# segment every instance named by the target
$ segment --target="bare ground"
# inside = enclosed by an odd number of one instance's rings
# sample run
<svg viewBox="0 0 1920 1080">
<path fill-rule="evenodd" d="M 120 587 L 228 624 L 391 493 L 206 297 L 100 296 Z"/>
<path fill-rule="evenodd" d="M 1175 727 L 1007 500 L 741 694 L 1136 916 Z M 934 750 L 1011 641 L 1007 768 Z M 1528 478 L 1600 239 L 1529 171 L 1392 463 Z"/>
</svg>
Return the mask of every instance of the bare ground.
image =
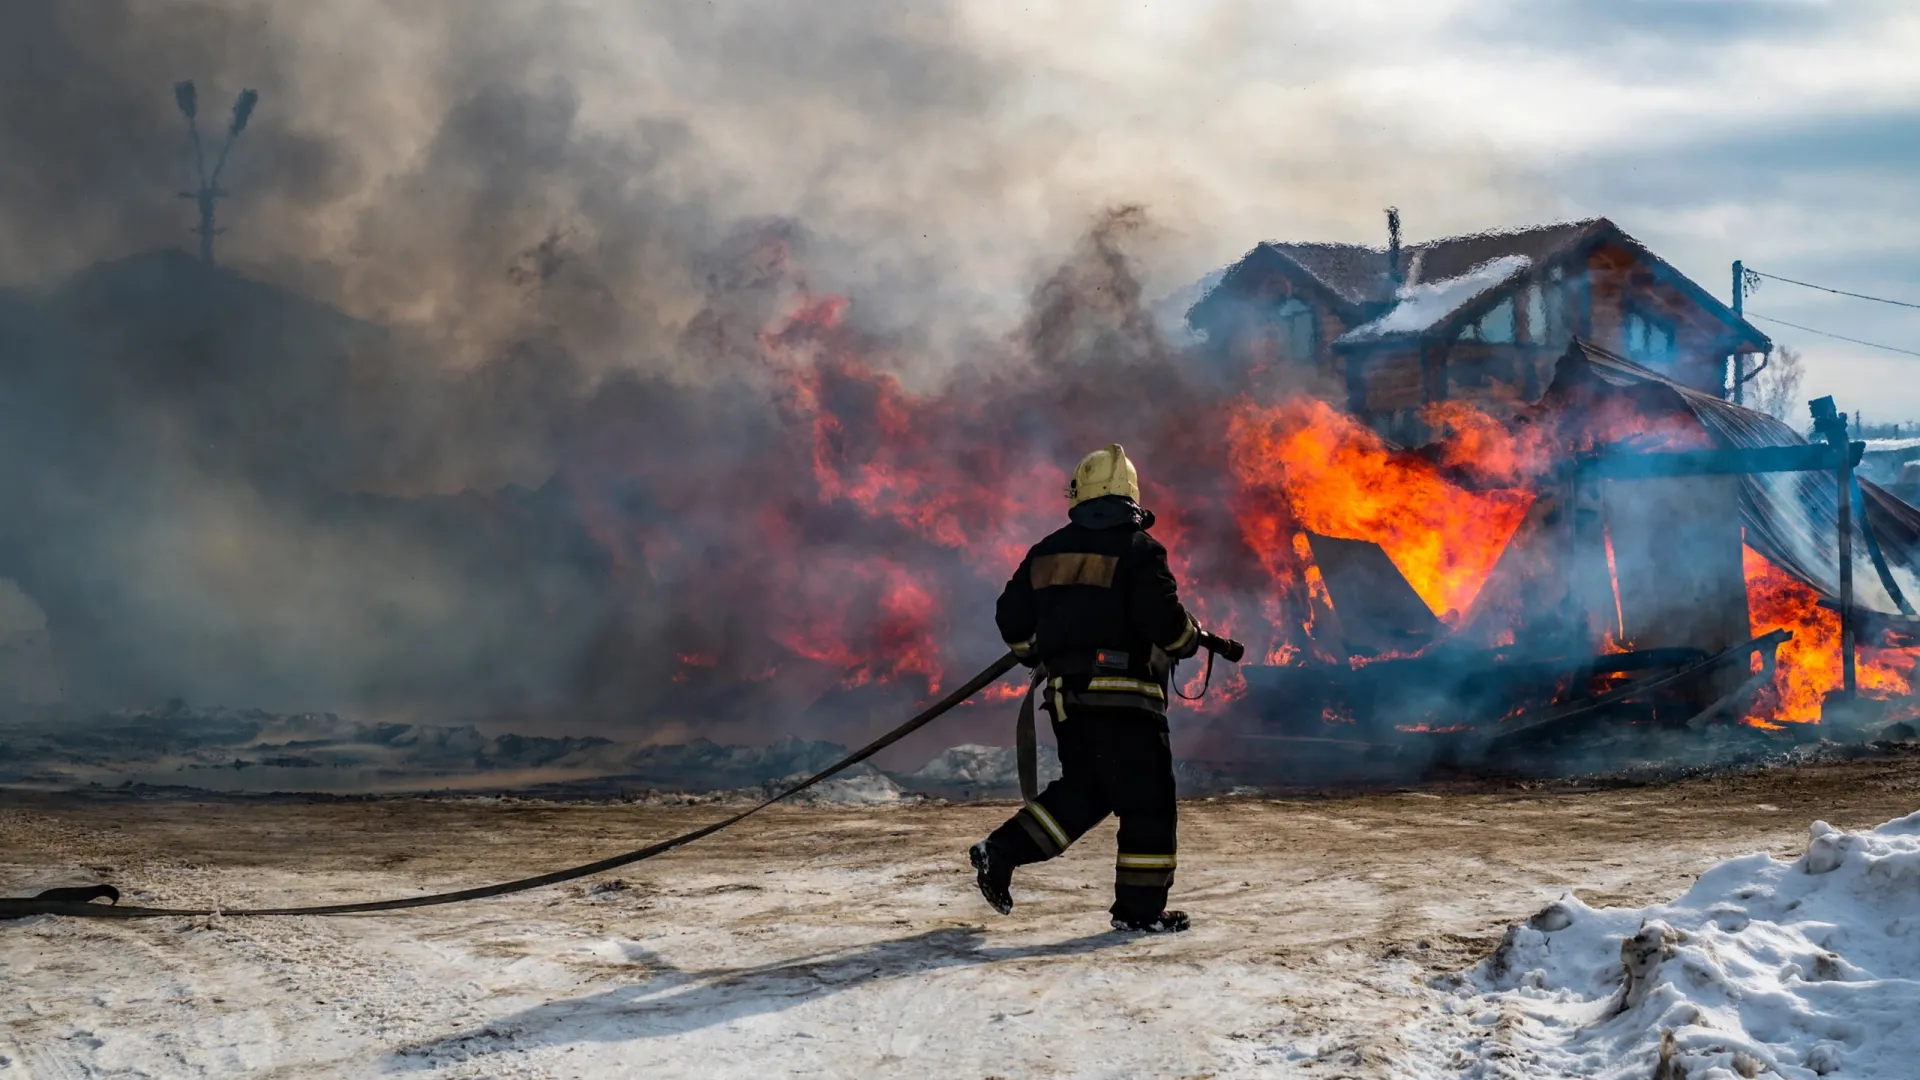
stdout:
<svg viewBox="0 0 1920 1080">
<path fill-rule="evenodd" d="M 0 928 L 0 1077 L 215 1076 L 601 1076 L 1439 1076 L 1459 1067 L 1474 1022 L 1450 1015 L 1425 980 L 1479 959 L 1507 925 L 1569 890 L 1594 905 L 1642 905 L 1676 895 L 1706 865 L 1747 851 L 1798 852 L 1814 819 L 1861 828 L 1920 809 L 1920 758 L 1900 757 L 1586 793 L 1396 794 L 1289 800 L 1226 799 L 1183 803 L 1178 902 L 1197 920 L 1190 934 L 1146 940 L 1105 933 L 1111 824 L 1053 863 L 1021 872 L 1012 917 L 994 917 L 974 894 L 962 852 L 1011 806 L 776 809 L 730 832 L 621 872 L 619 889 L 587 883 L 451 908 L 335 919 L 170 919 L 136 924 L 27 919 Z M 144 802 L 0 792 L 0 895 L 108 879 L 138 903 L 242 905 L 360 899 L 483 883 L 614 853 L 713 819 L 719 809 L 390 800 L 354 802 Z"/>
</svg>

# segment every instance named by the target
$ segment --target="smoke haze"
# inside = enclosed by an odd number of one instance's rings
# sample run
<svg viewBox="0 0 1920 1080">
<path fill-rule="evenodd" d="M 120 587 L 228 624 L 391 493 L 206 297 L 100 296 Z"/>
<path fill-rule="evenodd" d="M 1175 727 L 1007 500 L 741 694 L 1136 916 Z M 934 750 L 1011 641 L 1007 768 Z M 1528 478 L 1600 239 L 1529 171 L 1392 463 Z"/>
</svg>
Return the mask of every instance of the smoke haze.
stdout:
<svg viewBox="0 0 1920 1080">
<path fill-rule="evenodd" d="M 9 386 L 0 438 L 0 571 L 43 607 L 68 702 L 120 706 L 163 698 L 393 716 L 489 718 L 681 732 L 724 718 L 760 734 L 811 702 L 813 724 L 847 723 L 840 688 L 885 683 L 915 697 L 994 654 L 990 600 L 1023 546 L 1057 522 L 1063 468 L 1088 448 L 1118 439 L 1142 460 L 1169 538 L 1217 536 L 1185 556 L 1219 619 L 1260 605 L 1258 561 L 1235 547 L 1220 430 L 1234 377 L 1187 362 L 1165 328 L 1190 282 L 1268 234 L 1374 240 L 1376 207 L 1415 196 L 1449 208 L 1430 228 L 1552 216 L 1538 183 L 1482 144 L 1440 145 L 1372 116 L 1334 73 L 1306 6 L 1220 4 L 1183 14 L 1109 16 L 1109 5 L 1058 3 L 1017 21 L 989 5 L 929 4 L 260 3 L 10 0 L 0 60 L 0 318 Z M 251 86 L 262 100 L 224 172 L 218 271 L 159 250 L 190 245 L 192 167 L 169 87 L 183 77 L 199 84 L 201 133 L 217 149 L 233 94 Z"/>
</svg>

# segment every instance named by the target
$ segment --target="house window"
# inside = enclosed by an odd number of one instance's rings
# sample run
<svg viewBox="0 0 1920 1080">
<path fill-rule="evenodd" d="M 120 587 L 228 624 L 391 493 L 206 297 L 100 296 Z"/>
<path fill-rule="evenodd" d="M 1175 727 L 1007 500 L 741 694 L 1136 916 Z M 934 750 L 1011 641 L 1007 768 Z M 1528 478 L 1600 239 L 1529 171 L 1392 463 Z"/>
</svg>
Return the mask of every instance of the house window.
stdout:
<svg viewBox="0 0 1920 1080">
<path fill-rule="evenodd" d="M 1671 324 L 1630 308 L 1625 318 L 1625 351 L 1630 358 L 1641 364 L 1653 367 L 1670 366 L 1675 358 L 1675 330 Z"/>
<path fill-rule="evenodd" d="M 1526 308 L 1527 341 L 1534 344 L 1548 343 L 1551 339 L 1547 320 L 1545 300 L 1542 288 L 1538 282 L 1531 283 L 1525 292 Z"/>
<path fill-rule="evenodd" d="M 1312 306 L 1296 298 L 1288 298 L 1275 309 L 1275 320 L 1281 352 L 1285 358 L 1299 362 L 1310 362 L 1315 358 L 1316 314 Z"/>
<path fill-rule="evenodd" d="M 1512 344 L 1515 340 L 1515 305 L 1513 297 L 1508 296 L 1483 316 L 1479 322 L 1481 340 L 1492 343 Z"/>
<path fill-rule="evenodd" d="M 1545 319 L 1542 332 L 1535 335 L 1536 342 L 1557 348 L 1572 336 L 1568 317 L 1567 290 L 1556 282 L 1543 290 L 1543 304 L 1545 311 Z"/>
<path fill-rule="evenodd" d="M 1561 265 L 1548 267 L 1545 283 L 1539 289 L 1538 309 L 1529 307 L 1529 322 L 1531 339 L 1534 344 L 1554 348 L 1563 347 L 1574 335 L 1571 305 L 1575 283 L 1568 280 Z M 1530 305 L 1535 302 L 1529 297 Z"/>
<path fill-rule="evenodd" d="M 1512 344 L 1515 340 L 1515 300 L 1509 296 L 1464 329 L 1460 335 L 1462 340 L 1501 344 Z"/>
</svg>

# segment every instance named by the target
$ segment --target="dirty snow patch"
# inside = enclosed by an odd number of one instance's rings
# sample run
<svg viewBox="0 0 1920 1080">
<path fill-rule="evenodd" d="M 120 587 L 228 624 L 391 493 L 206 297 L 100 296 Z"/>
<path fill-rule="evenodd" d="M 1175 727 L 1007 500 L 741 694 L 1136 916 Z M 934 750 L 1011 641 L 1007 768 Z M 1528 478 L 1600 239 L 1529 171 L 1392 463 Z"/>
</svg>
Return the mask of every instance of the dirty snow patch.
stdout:
<svg viewBox="0 0 1920 1080">
<path fill-rule="evenodd" d="M 1459 979 L 1449 1011 L 1466 1022 L 1456 1060 L 1471 1078 L 1570 1076 L 1642 1080 L 1650 1076 L 1711 1080 L 1762 1077 L 1911 1077 L 1920 1050 L 1920 905 L 1920 813 L 1860 834 L 1843 833 L 1816 821 L 1806 855 L 1789 862 L 1758 854 L 1726 861 L 1706 872 L 1686 894 L 1670 904 L 1640 909 L 1594 909 L 1569 896 L 1508 931 L 1496 953 Z"/>
<path fill-rule="evenodd" d="M 965 744 L 944 751 L 917 770 L 902 777 L 912 785 L 938 786 L 1017 787 L 1019 779 L 1016 748 Z M 1040 783 L 1044 785 L 1062 773 L 1055 748 L 1042 744 L 1037 746 L 1037 772 Z"/>
</svg>

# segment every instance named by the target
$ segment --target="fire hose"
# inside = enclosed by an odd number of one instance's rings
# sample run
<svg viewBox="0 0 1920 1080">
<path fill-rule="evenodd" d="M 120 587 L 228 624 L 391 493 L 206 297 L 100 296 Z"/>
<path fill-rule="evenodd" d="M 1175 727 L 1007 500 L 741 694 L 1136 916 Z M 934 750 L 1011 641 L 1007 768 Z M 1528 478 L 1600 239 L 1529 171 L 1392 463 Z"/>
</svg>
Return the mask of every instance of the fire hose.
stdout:
<svg viewBox="0 0 1920 1080">
<path fill-rule="evenodd" d="M 935 720 L 997 680 L 1020 663 L 1009 651 L 956 689 L 894 729 L 803 780 L 726 819 L 632 851 L 577 866 L 487 886 L 378 901 L 272 908 L 169 908 L 94 904 L 80 897 L 92 895 L 118 898 L 111 885 L 51 890 L 34 897 L 0 898 L 0 920 L 46 915 L 117 919 L 219 916 L 250 917 L 310 915 L 331 916 L 390 911 L 461 903 L 516 893 L 587 877 L 646 860 L 722 831 L 873 756 Z M 1244 650 L 1238 643 L 1205 634 L 1203 645 L 1235 662 Z"/>
</svg>

